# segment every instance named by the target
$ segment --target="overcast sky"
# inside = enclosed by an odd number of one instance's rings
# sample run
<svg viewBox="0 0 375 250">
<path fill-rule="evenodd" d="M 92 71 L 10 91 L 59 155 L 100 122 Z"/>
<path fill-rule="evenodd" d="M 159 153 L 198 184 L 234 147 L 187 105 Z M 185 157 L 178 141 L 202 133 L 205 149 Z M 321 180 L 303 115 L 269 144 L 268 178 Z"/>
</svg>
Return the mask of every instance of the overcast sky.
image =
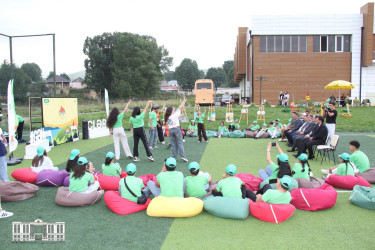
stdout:
<svg viewBox="0 0 375 250">
<path fill-rule="evenodd" d="M 64 72 L 70 74 L 84 69 L 84 62 L 85 56 L 82 51 L 85 38 L 101 34 L 105 32 L 129 32 L 144 35 L 150 35 L 156 38 L 159 45 L 164 45 L 174 59 L 171 71 L 185 58 L 196 60 L 200 69 L 207 69 L 211 67 L 220 67 L 225 60 L 233 60 L 237 32 L 239 27 L 250 27 L 251 15 L 318 14 L 346 14 L 359 13 L 361 7 L 369 1 L 357 0 L 346 1 L 338 0 L 281 1 L 269 0 L 265 1 L 239 0 L 226 1 L 196 0 L 183 1 L 173 0 L 152 0 L 148 1 L 136 0 L 131 1 L 127 0 L 85 1 L 78 0 L 0 0 L 0 32 L 9 35 L 16 35 L 56 33 L 56 69 L 58 74 Z M 42 68 L 44 78 L 53 70 L 52 49 L 52 37 L 39 37 L 35 38 L 13 38 L 13 60 L 19 66 L 26 62 L 35 62 Z M 0 35 L 0 60 L 10 60 L 9 51 L 9 39 Z"/>
</svg>

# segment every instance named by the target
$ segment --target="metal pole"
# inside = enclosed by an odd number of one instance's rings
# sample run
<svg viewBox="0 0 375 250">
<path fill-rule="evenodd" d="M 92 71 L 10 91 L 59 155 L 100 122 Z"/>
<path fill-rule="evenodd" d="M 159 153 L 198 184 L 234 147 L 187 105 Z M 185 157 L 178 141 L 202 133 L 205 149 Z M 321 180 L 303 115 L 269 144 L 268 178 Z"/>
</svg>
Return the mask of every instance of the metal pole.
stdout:
<svg viewBox="0 0 375 250">
<path fill-rule="evenodd" d="M 262 104 L 262 81 L 263 77 L 261 75 L 260 77 L 260 107 Z"/>
<path fill-rule="evenodd" d="M 14 76 L 13 65 L 13 61 L 12 46 L 12 37 L 9 37 L 10 51 L 10 58 L 11 74 L 11 78 L 12 80 Z"/>
<path fill-rule="evenodd" d="M 55 52 L 55 34 L 53 34 L 53 60 L 54 76 L 54 97 L 56 97 L 56 67 Z"/>
<path fill-rule="evenodd" d="M 364 27 L 361 27 L 361 45 L 360 62 L 360 74 L 359 91 L 359 98 L 361 104 L 362 102 L 362 68 L 363 64 L 362 62 L 363 46 L 363 35 Z"/>
</svg>

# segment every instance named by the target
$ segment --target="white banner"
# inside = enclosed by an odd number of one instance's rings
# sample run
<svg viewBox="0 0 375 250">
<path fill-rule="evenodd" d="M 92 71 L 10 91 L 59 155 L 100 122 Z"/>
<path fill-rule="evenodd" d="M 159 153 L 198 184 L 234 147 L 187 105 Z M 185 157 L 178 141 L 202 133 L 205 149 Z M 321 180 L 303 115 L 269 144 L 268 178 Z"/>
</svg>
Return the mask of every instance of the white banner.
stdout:
<svg viewBox="0 0 375 250">
<path fill-rule="evenodd" d="M 8 114 L 8 123 L 9 143 L 9 154 L 14 151 L 15 151 L 18 145 L 18 142 L 16 138 L 15 139 L 15 134 L 17 126 L 16 121 L 16 115 L 14 99 L 13 90 L 13 79 L 9 81 L 8 86 L 7 94 Z"/>
<path fill-rule="evenodd" d="M 103 89 L 105 90 L 105 105 L 107 117 L 108 119 L 109 113 L 109 100 L 108 93 L 107 89 Z"/>
</svg>

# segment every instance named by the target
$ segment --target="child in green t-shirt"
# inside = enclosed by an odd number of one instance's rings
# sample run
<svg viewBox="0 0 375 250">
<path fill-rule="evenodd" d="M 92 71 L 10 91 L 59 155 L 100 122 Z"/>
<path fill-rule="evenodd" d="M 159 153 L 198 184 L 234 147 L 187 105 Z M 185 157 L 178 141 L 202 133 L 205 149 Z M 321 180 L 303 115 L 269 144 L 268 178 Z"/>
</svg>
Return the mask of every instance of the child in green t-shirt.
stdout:
<svg viewBox="0 0 375 250">
<path fill-rule="evenodd" d="M 277 134 L 277 129 L 272 121 L 271 123 L 270 121 L 268 130 L 269 136 L 272 138 L 270 139 L 275 139 Z"/>
<path fill-rule="evenodd" d="M 268 130 L 267 125 L 265 122 L 262 127 L 256 135 L 255 137 L 254 135 L 254 139 L 257 139 L 264 135 L 268 137 L 268 136 L 264 134 L 268 133 Z"/>
<path fill-rule="evenodd" d="M 77 162 L 80 156 L 80 151 L 77 149 L 73 149 L 71 152 L 69 159 L 66 166 L 66 170 L 68 173 L 72 173 L 74 168 L 77 164 Z"/>
<path fill-rule="evenodd" d="M 240 130 L 240 126 L 238 122 L 238 119 L 235 119 L 234 122 L 229 125 L 229 131 L 232 132 L 238 130 Z"/>
<path fill-rule="evenodd" d="M 298 158 L 298 162 L 294 164 L 292 174 L 293 176 L 291 177 L 296 178 L 301 178 L 305 179 L 310 180 L 310 175 L 311 169 L 308 162 L 308 157 L 304 152 L 297 157 Z"/>
<path fill-rule="evenodd" d="M 77 164 L 74 169 L 70 176 L 69 190 L 72 191 L 81 193 L 86 194 L 88 194 L 95 191 L 99 188 L 99 182 L 95 180 L 93 174 L 95 170 L 91 162 L 88 162 L 87 158 L 81 156 L 78 160 Z M 102 194 L 105 192 L 102 190 L 98 191 Z M 90 183 L 90 186 L 87 185 Z"/>
<path fill-rule="evenodd" d="M 151 193 L 148 187 L 145 187 L 142 179 L 135 177 L 137 170 L 135 163 L 131 163 L 126 166 L 127 177 L 121 179 L 119 183 L 119 192 L 121 196 L 122 197 L 138 204 L 145 204 L 139 202 L 138 199 L 141 195 L 148 197 Z M 125 182 L 126 180 L 126 184 L 125 186 Z"/>
<path fill-rule="evenodd" d="M 114 163 L 115 158 L 115 154 L 112 152 L 108 152 L 106 155 L 105 163 L 102 166 L 103 175 L 111 176 L 115 176 L 119 177 L 121 176 L 121 172 L 122 170 L 119 164 L 118 163 Z"/>
<path fill-rule="evenodd" d="M 343 154 L 339 155 L 340 164 L 336 166 L 330 168 L 329 171 L 328 175 L 326 178 L 322 178 L 325 179 L 327 178 L 332 174 L 344 176 L 349 175 L 355 176 L 354 175 L 355 166 L 350 162 L 350 155 L 347 153 L 341 153 Z"/>
<path fill-rule="evenodd" d="M 196 132 L 198 128 L 197 127 L 196 122 L 195 120 L 191 120 L 191 122 L 188 128 L 188 131 L 185 133 L 189 136 L 192 137 L 195 132 Z"/>
<path fill-rule="evenodd" d="M 189 170 L 191 174 L 191 176 L 187 176 L 185 179 L 186 192 L 187 196 L 201 198 L 206 195 L 208 187 L 210 186 L 207 184 L 211 182 L 211 177 L 207 174 L 206 173 L 200 174 L 200 167 L 198 163 L 196 162 L 191 162 L 189 165 Z"/>
<path fill-rule="evenodd" d="M 264 185 L 256 194 L 252 193 L 250 199 L 253 201 L 258 203 L 259 202 L 264 202 L 274 204 L 289 204 L 292 198 L 290 192 L 288 191 L 292 184 L 290 178 L 283 177 L 281 178 L 277 178 L 276 188 L 274 191 L 269 184 Z"/>
<path fill-rule="evenodd" d="M 270 152 L 272 147 L 272 143 L 270 141 L 267 147 L 267 161 L 269 165 L 266 168 L 266 170 L 260 169 L 259 172 L 260 177 L 264 180 L 279 178 L 283 177 L 285 175 L 291 176 L 292 175 L 288 159 L 288 155 L 284 153 L 283 152 L 277 143 L 275 143 L 276 145 L 275 146 L 278 150 L 280 154 L 277 155 L 277 164 L 272 161 L 271 158 L 271 154 Z"/>
<path fill-rule="evenodd" d="M 202 113 L 199 109 L 198 113 L 198 117 L 197 115 L 196 119 L 198 123 L 198 142 L 201 142 L 202 140 L 202 135 L 206 143 L 208 140 L 205 129 L 204 122 L 205 114 L 206 110 L 206 108 L 204 113 Z"/>
<path fill-rule="evenodd" d="M 221 120 L 220 125 L 218 128 L 218 138 L 221 138 L 224 134 L 224 132 L 228 132 L 227 128 L 225 126 L 223 120 L 222 122 Z"/>
</svg>

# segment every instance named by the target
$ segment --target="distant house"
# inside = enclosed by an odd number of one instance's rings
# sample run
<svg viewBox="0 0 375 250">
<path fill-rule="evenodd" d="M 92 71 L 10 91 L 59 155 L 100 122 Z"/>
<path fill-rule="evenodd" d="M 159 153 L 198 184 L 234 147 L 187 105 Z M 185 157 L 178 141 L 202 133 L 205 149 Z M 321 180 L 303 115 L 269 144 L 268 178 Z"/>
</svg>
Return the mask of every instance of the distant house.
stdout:
<svg viewBox="0 0 375 250">
<path fill-rule="evenodd" d="M 62 89 L 69 89 L 70 87 L 70 80 L 68 80 L 62 76 L 56 75 L 56 87 Z M 54 77 L 52 77 L 47 80 L 47 85 L 49 88 L 53 88 L 54 86 Z"/>
<path fill-rule="evenodd" d="M 74 89 L 82 89 L 87 87 L 87 84 L 84 83 L 84 79 L 80 77 L 77 78 L 70 83 L 70 87 Z"/>
<path fill-rule="evenodd" d="M 179 88 L 178 83 L 176 80 L 172 80 L 168 82 L 165 82 L 165 81 L 161 83 L 161 90 L 167 92 L 178 92 Z"/>
</svg>

